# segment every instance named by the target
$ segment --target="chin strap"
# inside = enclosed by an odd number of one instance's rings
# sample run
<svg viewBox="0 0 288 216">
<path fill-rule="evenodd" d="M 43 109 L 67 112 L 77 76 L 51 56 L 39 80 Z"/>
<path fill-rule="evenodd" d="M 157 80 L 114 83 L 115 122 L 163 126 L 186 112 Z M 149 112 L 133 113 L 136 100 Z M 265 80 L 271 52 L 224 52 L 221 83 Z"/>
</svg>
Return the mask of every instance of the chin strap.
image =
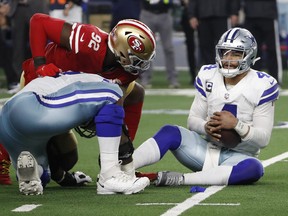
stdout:
<svg viewBox="0 0 288 216">
<path fill-rule="evenodd" d="M 254 59 L 252 63 L 254 65 L 257 61 L 261 59 L 261 57 L 258 57 Z"/>
</svg>

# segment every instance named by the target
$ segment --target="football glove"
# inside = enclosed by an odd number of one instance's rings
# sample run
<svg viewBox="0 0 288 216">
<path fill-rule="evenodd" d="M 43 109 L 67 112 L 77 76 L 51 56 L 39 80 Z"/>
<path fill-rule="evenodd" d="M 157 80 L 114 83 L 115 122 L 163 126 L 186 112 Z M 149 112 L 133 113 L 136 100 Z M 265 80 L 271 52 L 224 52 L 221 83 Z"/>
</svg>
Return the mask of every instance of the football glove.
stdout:
<svg viewBox="0 0 288 216">
<path fill-rule="evenodd" d="M 52 77 L 56 75 L 61 72 L 63 71 L 52 63 L 51 63 L 49 64 L 40 65 L 36 70 L 36 74 L 41 77 L 50 76 Z"/>
<path fill-rule="evenodd" d="M 87 175 L 80 171 L 75 171 L 77 172 L 73 172 L 72 174 L 68 172 L 65 172 L 64 177 L 61 181 L 57 182 L 57 183 L 63 187 L 80 186 L 86 185 L 87 183 L 91 183 L 92 181 L 91 177 Z"/>
<path fill-rule="evenodd" d="M 91 183 L 92 182 L 92 178 L 84 173 L 80 171 L 75 171 L 77 172 L 73 172 L 72 174 L 74 177 L 77 183 L 77 186 L 86 185 L 87 183 Z"/>
</svg>

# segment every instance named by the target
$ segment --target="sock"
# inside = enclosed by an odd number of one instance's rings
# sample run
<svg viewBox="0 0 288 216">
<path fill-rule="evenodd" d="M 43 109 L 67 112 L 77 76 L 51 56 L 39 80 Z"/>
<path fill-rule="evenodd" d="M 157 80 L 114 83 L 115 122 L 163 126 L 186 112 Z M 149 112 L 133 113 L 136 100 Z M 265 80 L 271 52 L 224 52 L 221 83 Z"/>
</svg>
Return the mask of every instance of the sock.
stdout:
<svg viewBox="0 0 288 216">
<path fill-rule="evenodd" d="M 143 102 L 140 102 L 135 104 L 129 105 L 127 105 L 124 107 L 125 111 L 125 120 L 124 120 L 126 125 L 127 125 L 129 132 L 130 137 L 132 141 L 134 140 L 138 127 L 140 121 L 142 110 Z"/>
<path fill-rule="evenodd" d="M 158 145 L 155 140 L 154 138 L 151 138 L 147 140 L 136 149 L 133 154 L 133 160 L 135 169 L 137 169 L 147 165 L 153 164 L 159 161 L 160 159 L 160 153 Z"/>
<path fill-rule="evenodd" d="M 43 188 L 47 187 L 46 186 L 50 181 L 51 180 L 50 175 L 48 171 L 49 170 L 43 170 L 43 166 L 42 168 L 43 172 L 42 173 L 40 176 L 42 177 L 40 177 Z"/>
<path fill-rule="evenodd" d="M 232 166 L 217 166 L 219 167 L 212 168 L 204 171 L 200 171 L 192 173 L 185 173 L 184 176 L 184 185 L 226 185 L 228 184 L 228 180 L 230 176 L 232 170 Z"/>
<path fill-rule="evenodd" d="M 10 162 L 10 158 L 8 152 L 7 151 L 1 143 L 0 144 L 0 151 L 1 159 L 5 159 L 6 160 L 9 162 Z"/>
<path fill-rule="evenodd" d="M 118 167 L 118 156 L 120 140 L 122 132 L 122 127 L 123 123 L 124 113 L 123 107 L 115 104 L 111 104 L 103 107 L 98 113 L 94 120 L 96 125 L 96 131 L 98 139 L 100 154 L 100 158 L 101 168 L 100 173 L 103 177 L 103 174 L 107 172 L 106 178 L 107 178 L 114 173 L 121 170 L 119 165 Z"/>
<path fill-rule="evenodd" d="M 99 146 L 100 154 L 101 169 L 100 173 L 102 174 L 107 172 L 111 170 L 111 168 L 116 169 L 117 169 L 118 161 L 118 154 L 119 150 L 120 136 L 118 137 L 98 137 Z M 120 171 L 120 166 L 119 169 Z"/>
<path fill-rule="evenodd" d="M 124 165 L 121 165 L 121 170 L 128 174 L 128 175 L 133 176 L 135 175 L 135 170 L 134 163 L 133 161 L 129 163 Z"/>
</svg>

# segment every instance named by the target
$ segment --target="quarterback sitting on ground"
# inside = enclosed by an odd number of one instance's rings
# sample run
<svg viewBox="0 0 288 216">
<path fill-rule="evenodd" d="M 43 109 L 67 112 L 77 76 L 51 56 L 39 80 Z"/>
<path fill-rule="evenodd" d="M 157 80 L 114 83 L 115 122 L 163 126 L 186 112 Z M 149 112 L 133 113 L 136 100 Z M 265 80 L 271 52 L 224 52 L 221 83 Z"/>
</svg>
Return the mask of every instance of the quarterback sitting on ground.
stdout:
<svg viewBox="0 0 288 216">
<path fill-rule="evenodd" d="M 135 150 L 133 157 L 135 169 L 158 162 L 169 149 L 179 162 L 191 170 L 191 173 L 183 173 L 166 171 L 146 174 L 159 186 L 166 185 L 223 185 L 250 184 L 259 180 L 264 175 L 264 169 L 261 161 L 257 158 L 261 149 L 266 147 L 269 142 L 274 122 L 274 114 L 275 102 L 278 98 L 279 92 L 277 81 L 267 73 L 250 68 L 257 59 L 257 44 L 255 38 L 248 30 L 241 28 L 232 28 L 223 34 L 216 46 L 216 64 L 202 66 L 196 79 L 195 85 L 197 92 L 191 107 L 188 119 L 188 129 L 175 125 L 167 125 L 163 127 L 151 138 L 147 140 Z M 222 130 L 230 130 L 230 134 L 227 139 L 235 136 L 234 129 L 239 135 L 239 143 L 222 142 L 224 134 Z M 145 172 L 140 175 L 145 177 Z"/>
</svg>

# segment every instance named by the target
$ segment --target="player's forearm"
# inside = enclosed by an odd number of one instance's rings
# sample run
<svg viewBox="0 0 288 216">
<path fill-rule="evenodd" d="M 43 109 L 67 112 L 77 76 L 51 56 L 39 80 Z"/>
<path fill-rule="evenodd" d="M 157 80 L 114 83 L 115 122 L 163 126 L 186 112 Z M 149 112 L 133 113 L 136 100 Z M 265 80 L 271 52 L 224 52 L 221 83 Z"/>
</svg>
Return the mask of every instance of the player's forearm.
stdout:
<svg viewBox="0 0 288 216">
<path fill-rule="evenodd" d="M 267 146 L 269 143 L 271 135 L 271 132 L 266 129 L 262 128 L 260 128 L 250 127 L 249 133 L 247 134 L 245 138 L 241 139 L 244 141 L 249 141 L 250 144 L 255 146 L 259 148 L 263 148 Z"/>
<path fill-rule="evenodd" d="M 31 19 L 30 20 L 30 45 L 33 58 L 38 57 L 44 57 L 45 55 L 45 48 L 48 40 L 60 44 L 60 41 L 62 29 L 64 22 L 63 20 L 52 18 L 45 14 L 42 14 L 38 13 L 34 15 L 33 15 Z"/>
<path fill-rule="evenodd" d="M 196 116 L 190 115 L 189 114 L 188 121 L 188 129 L 192 131 L 194 131 L 200 134 L 205 135 L 206 133 L 205 129 L 205 125 L 207 121 L 203 120 L 203 119 Z"/>
<path fill-rule="evenodd" d="M 207 121 L 206 119 L 207 117 L 207 105 L 206 101 L 203 100 L 199 94 L 196 95 L 190 110 L 187 122 L 187 126 L 189 130 L 197 132 L 201 134 L 206 134 L 205 129 L 205 125 Z"/>
<path fill-rule="evenodd" d="M 253 122 L 251 126 L 250 124 L 250 129 L 248 133 L 243 140 L 244 141 L 248 141 L 252 144 L 260 148 L 263 148 L 269 144 L 270 139 L 274 122 L 274 105 L 273 107 L 271 102 L 266 104 L 260 106 L 262 107 L 257 107 L 254 112 L 253 117 Z"/>
</svg>

